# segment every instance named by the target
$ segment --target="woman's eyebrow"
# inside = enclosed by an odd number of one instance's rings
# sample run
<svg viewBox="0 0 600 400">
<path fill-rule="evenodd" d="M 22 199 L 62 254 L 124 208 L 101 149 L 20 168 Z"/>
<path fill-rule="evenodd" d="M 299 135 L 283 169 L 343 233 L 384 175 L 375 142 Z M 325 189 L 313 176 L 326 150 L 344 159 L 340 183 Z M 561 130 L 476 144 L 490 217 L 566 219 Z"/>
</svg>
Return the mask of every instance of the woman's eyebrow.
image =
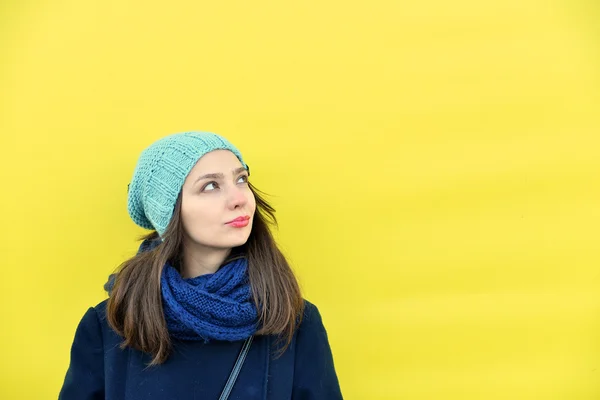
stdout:
<svg viewBox="0 0 600 400">
<path fill-rule="evenodd" d="M 201 176 L 197 178 L 194 184 L 203 179 L 224 179 L 224 174 L 220 173 L 210 173 Z M 246 170 L 244 167 L 240 167 L 232 171 L 232 175 L 235 175 L 240 173 Z"/>
</svg>

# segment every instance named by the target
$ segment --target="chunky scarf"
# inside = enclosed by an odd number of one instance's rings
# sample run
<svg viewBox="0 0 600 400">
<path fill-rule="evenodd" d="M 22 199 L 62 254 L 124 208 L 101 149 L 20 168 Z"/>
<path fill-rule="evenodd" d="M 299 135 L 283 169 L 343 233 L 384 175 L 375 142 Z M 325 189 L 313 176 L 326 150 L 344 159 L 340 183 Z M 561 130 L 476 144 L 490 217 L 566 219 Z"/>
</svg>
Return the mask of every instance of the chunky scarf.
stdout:
<svg viewBox="0 0 600 400">
<path fill-rule="evenodd" d="M 213 274 L 202 275 L 194 278 L 183 279 L 177 270 L 168 264 L 164 267 L 161 279 L 161 285 L 164 313 L 171 335 L 177 338 L 186 340 L 213 339 L 231 341 L 245 339 L 254 334 L 256 330 L 257 312 L 251 297 L 251 291 L 247 278 L 247 262 L 245 258 L 233 261 L 223 266 Z"/>
<path fill-rule="evenodd" d="M 192 278 L 184 279 L 174 267 L 168 263 L 164 266 L 161 278 L 161 286 L 163 309 L 169 332 L 172 337 L 184 340 L 200 340 L 204 341 L 215 340 L 233 341 L 246 339 L 256 332 L 258 323 L 257 311 L 253 301 L 247 273 L 248 263 L 247 258 L 241 258 L 221 266 L 217 272 Z M 140 252 L 154 247 L 156 243 L 141 243 Z M 114 279 L 112 275 L 105 287 L 110 292 Z"/>
</svg>

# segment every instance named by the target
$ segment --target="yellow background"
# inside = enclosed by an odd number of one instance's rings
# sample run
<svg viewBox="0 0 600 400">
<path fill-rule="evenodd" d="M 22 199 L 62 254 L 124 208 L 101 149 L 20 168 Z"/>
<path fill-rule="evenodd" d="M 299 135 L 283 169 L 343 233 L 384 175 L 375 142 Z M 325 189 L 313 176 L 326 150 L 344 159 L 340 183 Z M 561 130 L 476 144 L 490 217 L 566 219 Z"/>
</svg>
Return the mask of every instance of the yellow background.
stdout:
<svg viewBox="0 0 600 400">
<path fill-rule="evenodd" d="M 280 221 L 279 240 L 298 274 L 307 298 L 319 306 L 327 326 L 343 391 L 347 399 L 596 399 L 600 397 L 600 256 L 598 251 L 600 146 L 600 6 L 591 0 L 419 1 L 116 1 L 10 1 L 0 3 L 1 261 L 0 297 L 1 344 L 0 399 L 55 399 L 66 370 L 75 327 L 87 308 L 104 299 L 103 285 L 109 273 L 138 247 L 135 238 L 143 232 L 127 218 L 125 191 L 140 151 L 162 135 L 187 130 L 208 130 L 223 134 L 239 147 L 252 169 L 252 182 L 272 196 Z"/>
</svg>

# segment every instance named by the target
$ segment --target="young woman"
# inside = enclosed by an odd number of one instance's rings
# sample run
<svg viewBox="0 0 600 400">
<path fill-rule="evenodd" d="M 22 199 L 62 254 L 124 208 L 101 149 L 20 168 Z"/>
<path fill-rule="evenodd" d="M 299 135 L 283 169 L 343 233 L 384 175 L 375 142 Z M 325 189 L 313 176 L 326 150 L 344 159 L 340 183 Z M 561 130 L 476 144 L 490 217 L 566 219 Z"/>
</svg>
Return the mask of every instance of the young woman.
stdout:
<svg viewBox="0 0 600 400">
<path fill-rule="evenodd" d="M 317 308 L 303 299 L 292 270 L 270 234 L 269 223 L 275 223 L 274 210 L 248 181 L 249 169 L 237 148 L 219 135 L 203 132 L 187 132 L 167 136 L 150 145 L 141 154 L 128 189 L 128 211 L 135 224 L 153 231 L 144 237 L 137 255 L 123 263 L 107 283 L 108 299 L 87 310 L 77 328 L 71 350 L 71 358 L 59 399 L 155 400 L 220 399 L 342 399 L 326 331 Z"/>
</svg>

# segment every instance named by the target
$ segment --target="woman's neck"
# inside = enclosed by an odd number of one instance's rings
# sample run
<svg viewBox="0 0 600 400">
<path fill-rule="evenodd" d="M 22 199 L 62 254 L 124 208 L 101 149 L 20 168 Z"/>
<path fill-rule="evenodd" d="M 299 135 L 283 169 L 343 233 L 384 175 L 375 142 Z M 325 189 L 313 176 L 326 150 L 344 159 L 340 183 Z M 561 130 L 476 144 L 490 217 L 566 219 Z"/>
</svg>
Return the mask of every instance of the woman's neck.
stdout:
<svg viewBox="0 0 600 400">
<path fill-rule="evenodd" d="M 183 256 L 181 260 L 180 273 L 183 278 L 193 278 L 202 275 L 215 273 L 220 267 L 229 255 L 231 253 L 231 249 L 211 249 L 195 244 L 185 244 L 183 251 Z"/>
</svg>

